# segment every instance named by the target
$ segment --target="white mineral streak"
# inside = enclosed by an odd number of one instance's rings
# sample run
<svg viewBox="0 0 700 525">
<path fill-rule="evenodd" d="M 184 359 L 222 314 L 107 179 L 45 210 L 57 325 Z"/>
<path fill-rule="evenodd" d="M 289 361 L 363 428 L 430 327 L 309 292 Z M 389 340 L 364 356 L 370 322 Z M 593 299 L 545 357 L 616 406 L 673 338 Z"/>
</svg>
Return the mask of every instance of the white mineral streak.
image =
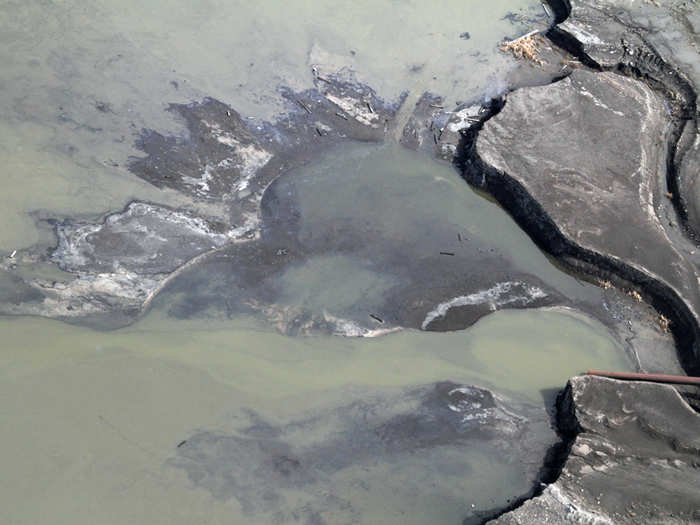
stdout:
<svg viewBox="0 0 700 525">
<path fill-rule="evenodd" d="M 332 325 L 333 325 L 333 334 L 348 337 L 359 337 L 370 338 L 388 334 L 401 330 L 400 327 L 370 329 L 359 325 L 359 324 L 354 321 L 336 317 L 324 312 L 324 320 Z"/>
<path fill-rule="evenodd" d="M 555 485 L 549 485 L 545 490 L 543 495 L 548 494 L 554 500 L 566 508 L 566 517 L 568 522 L 589 525 L 613 525 L 612 521 L 605 517 L 590 511 L 579 508 L 576 504 Z"/>
<path fill-rule="evenodd" d="M 470 106 L 452 114 L 448 122 L 446 127 L 448 131 L 454 132 L 456 133 L 471 126 L 479 118 L 480 106 Z"/>
<path fill-rule="evenodd" d="M 584 44 L 591 45 L 591 44 L 600 45 L 604 43 L 598 36 L 591 32 L 585 29 L 578 25 L 573 24 L 569 21 L 565 21 L 559 25 L 568 32 L 575 36 L 577 40 Z"/>
<path fill-rule="evenodd" d="M 580 94 L 592 100 L 595 105 L 613 113 L 614 114 L 621 117 L 625 117 L 625 114 L 617 110 L 611 108 L 601 101 L 586 89 L 586 87 L 580 84 L 578 87 Z"/>
<path fill-rule="evenodd" d="M 272 154 L 265 150 L 259 148 L 252 144 L 245 146 L 240 146 L 236 148 L 236 154 L 238 158 L 238 167 L 241 173 L 241 177 L 234 185 L 234 190 L 238 192 L 245 190 L 248 186 L 251 179 L 271 158 Z"/>
<path fill-rule="evenodd" d="M 424 331 L 434 319 L 443 318 L 451 308 L 462 306 L 484 304 L 489 304 L 491 310 L 495 311 L 498 307 L 508 304 L 519 302 L 523 304 L 528 304 L 539 298 L 543 298 L 547 296 L 546 292 L 535 286 L 529 286 L 525 283 L 517 281 L 513 282 L 508 281 L 499 283 L 489 289 L 483 290 L 464 296 L 459 296 L 440 304 L 426 315 L 421 327 Z M 524 290 L 524 295 L 509 295 L 514 287 L 520 287 Z"/>
<path fill-rule="evenodd" d="M 31 285 L 47 294 L 41 303 L 25 305 L 23 313 L 34 315 L 73 317 L 99 313 L 109 311 L 109 297 L 113 298 L 123 303 L 127 303 L 136 308 L 140 308 L 142 304 L 159 286 L 166 277 L 162 275 L 145 277 L 134 273 L 123 270 L 115 273 L 103 273 L 81 276 L 71 281 L 61 282 L 35 281 Z"/>
<path fill-rule="evenodd" d="M 266 165 L 273 155 L 269 152 L 253 143 L 244 145 L 232 134 L 221 129 L 218 124 L 204 121 L 204 124 L 211 130 L 212 134 L 218 142 L 232 149 L 232 157 L 224 160 L 218 163 L 217 167 L 224 168 L 228 168 L 234 165 L 239 170 L 241 177 L 233 184 L 233 190 L 235 194 L 244 190 L 249 186 L 250 181 L 260 169 Z M 208 165 L 205 171 L 205 175 L 209 169 Z M 207 183 L 206 191 L 210 188 Z M 207 178 L 206 183 L 211 179 Z"/>
<path fill-rule="evenodd" d="M 198 194 L 202 195 L 206 195 L 210 190 L 209 182 L 212 180 L 213 176 L 212 172 L 212 168 L 210 165 L 206 165 L 204 170 L 202 174 L 199 178 L 186 176 L 182 176 L 182 182 L 186 184 L 195 186 Z"/>
<path fill-rule="evenodd" d="M 378 127 L 379 115 L 373 112 L 370 112 L 366 102 L 349 97 L 338 97 L 329 93 L 325 93 L 324 96 L 330 101 L 339 107 L 350 116 L 362 124 L 376 128 Z"/>
<path fill-rule="evenodd" d="M 7 313 L 73 317 L 106 312 L 110 310 L 110 302 L 117 300 L 138 309 L 144 309 L 164 285 L 186 268 L 199 261 L 204 256 L 230 243 L 248 241 L 257 237 L 249 233 L 256 230 L 259 220 L 257 212 L 246 214 L 243 224 L 223 232 L 215 230 L 207 220 L 178 211 L 146 203 L 131 203 L 123 212 L 112 214 L 106 217 L 103 224 L 63 225 L 57 226 L 58 245 L 51 258 L 65 270 L 81 274 L 71 281 L 53 282 L 38 280 L 30 284 L 45 294 L 44 302 L 24 305 L 23 311 L 11 311 Z M 141 233 L 144 238 L 153 240 L 143 245 L 151 248 L 138 259 L 148 258 L 153 259 L 159 256 L 159 247 L 170 240 L 159 235 L 157 229 L 153 227 L 153 222 L 176 227 L 177 235 L 206 239 L 204 250 L 171 273 L 144 275 L 135 273 L 122 267 L 123 260 L 115 259 L 112 272 L 90 272 L 89 267 L 95 248 L 89 237 L 106 228 L 117 232 L 125 227 L 129 231 Z M 148 220 L 147 224 L 141 223 L 142 219 Z"/>
</svg>

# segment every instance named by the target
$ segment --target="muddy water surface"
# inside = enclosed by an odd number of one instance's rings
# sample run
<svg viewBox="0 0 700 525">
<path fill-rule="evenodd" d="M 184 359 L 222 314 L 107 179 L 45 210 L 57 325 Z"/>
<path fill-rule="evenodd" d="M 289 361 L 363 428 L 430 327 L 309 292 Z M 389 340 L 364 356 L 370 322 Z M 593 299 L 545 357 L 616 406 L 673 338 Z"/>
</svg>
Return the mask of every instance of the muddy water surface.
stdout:
<svg viewBox="0 0 700 525">
<path fill-rule="evenodd" d="M 263 232 L 261 243 L 272 246 L 286 239 L 314 256 L 262 276 L 260 289 L 227 280 L 204 263 L 173 282 L 147 315 L 130 327 L 106 333 L 37 318 L 0 318 L 0 463 L 0 521 L 4 523 L 232 523 L 236 524 L 459 523 L 504 505 L 529 490 L 547 448 L 555 441 L 546 408 L 567 377 L 589 367 L 629 369 L 625 354 L 602 325 L 565 307 L 502 311 L 481 317 L 506 301 L 521 307 L 533 281 L 566 305 L 599 301 L 599 292 L 557 271 L 499 208 L 473 194 L 450 168 L 397 148 L 352 145 L 276 181 L 263 203 L 269 220 L 278 216 L 297 219 Z M 216 215 L 226 211 L 151 186 L 125 169 L 142 127 L 173 135 L 184 132 L 166 106 L 215 96 L 248 116 L 272 119 L 291 109 L 280 98 L 280 87 L 311 88 L 314 73 L 346 68 L 390 102 L 408 91 L 410 103 L 428 89 L 445 96 L 447 106 L 497 94 L 513 61 L 497 53 L 497 43 L 548 23 L 539 1 L 445 2 L 234 2 L 45 1 L 0 3 L 0 176 L 0 250 L 5 254 L 54 238 L 50 228 L 39 229 L 35 217 L 90 216 L 120 209 L 132 198 L 194 208 Z M 481 304 L 478 323 L 466 330 L 438 333 L 407 329 L 374 338 L 347 338 L 311 330 L 311 335 L 288 336 L 286 310 L 326 320 L 337 334 L 373 335 L 368 312 L 386 316 L 386 325 L 419 327 L 444 318 L 443 330 L 470 324 L 446 314 L 454 308 Z M 40 268 L 48 280 L 63 278 L 55 267 Z M 535 280 L 516 285 L 510 277 L 517 274 Z M 476 274 L 487 288 L 470 288 Z"/>
<path fill-rule="evenodd" d="M 539 443 L 553 439 L 542 406 L 547 389 L 558 388 L 567 377 L 590 366 L 626 368 L 625 360 L 600 325 L 562 311 L 510 311 L 489 316 L 467 331 L 442 334 L 404 332 L 370 340 L 333 337 L 288 337 L 273 333 L 252 321 L 210 322 L 174 322 L 155 312 L 133 327 L 105 334 L 39 319 L 4 320 L 0 325 L 4 341 L 0 357 L 1 430 L 3 435 L 0 505 L 5 523 L 458 523 L 472 513 L 497 507 L 529 488 L 527 476 L 538 456 L 521 456 L 525 440 L 537 451 Z M 508 448 L 482 436 L 411 448 L 415 426 L 402 437 L 408 444 L 389 448 L 376 443 L 363 425 L 407 409 L 415 414 L 414 389 L 444 380 L 493 388 L 529 418 L 529 430 Z M 290 481 L 270 466 L 269 448 L 283 450 L 291 470 L 298 460 L 306 470 Z"/>
<path fill-rule="evenodd" d="M 514 63 L 497 51 L 497 44 L 506 36 L 515 36 L 548 23 L 539 1 L 454 1 L 438 3 L 381 1 L 341 2 L 322 0 L 284 4 L 270 0 L 260 2 L 220 1 L 125 1 L 103 0 L 87 4 L 78 0 L 25 2 L 7 0 L 0 3 L 0 161 L 3 167 L 2 220 L 0 227 L 0 248 L 11 249 L 32 245 L 39 236 L 25 212 L 40 209 L 56 212 L 105 212 L 122 206 L 132 197 L 178 204 L 176 195 L 156 190 L 131 176 L 124 167 L 129 156 L 140 154 L 132 145 L 142 127 L 169 133 L 182 132 L 182 127 L 165 109 L 169 103 L 187 103 L 210 96 L 229 104 L 246 116 L 271 119 L 288 110 L 280 94 L 280 85 L 300 90 L 312 87 L 312 66 L 333 72 L 348 67 L 387 100 L 395 100 L 404 90 L 416 97 L 429 89 L 449 97 L 447 104 L 495 94 L 504 88 L 504 77 Z"/>
</svg>

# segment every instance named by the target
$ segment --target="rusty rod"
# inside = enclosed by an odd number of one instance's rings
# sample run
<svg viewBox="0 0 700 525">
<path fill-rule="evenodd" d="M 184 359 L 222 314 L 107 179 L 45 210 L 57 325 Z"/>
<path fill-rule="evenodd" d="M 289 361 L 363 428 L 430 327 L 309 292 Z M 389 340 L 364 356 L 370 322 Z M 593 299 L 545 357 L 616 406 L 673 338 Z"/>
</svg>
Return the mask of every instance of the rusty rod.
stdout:
<svg viewBox="0 0 700 525">
<path fill-rule="evenodd" d="M 645 381 L 675 384 L 692 385 L 700 386 L 700 377 L 684 376 L 661 374 L 633 373 L 627 372 L 615 372 L 596 370 L 588 370 L 587 374 L 592 375 L 606 377 L 615 379 L 626 380 Z"/>
</svg>

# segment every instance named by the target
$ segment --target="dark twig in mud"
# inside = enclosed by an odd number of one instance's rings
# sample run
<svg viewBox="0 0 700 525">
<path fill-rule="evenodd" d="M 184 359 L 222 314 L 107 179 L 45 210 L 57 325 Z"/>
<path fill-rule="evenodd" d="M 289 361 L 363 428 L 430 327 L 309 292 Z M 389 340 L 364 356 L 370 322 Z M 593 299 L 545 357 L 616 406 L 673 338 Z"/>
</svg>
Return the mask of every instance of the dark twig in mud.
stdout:
<svg viewBox="0 0 700 525">
<path fill-rule="evenodd" d="M 551 14 L 549 11 L 549 10 L 544 2 L 541 3 L 543 9 L 545 13 L 548 18 L 551 18 Z"/>
<path fill-rule="evenodd" d="M 322 137 L 323 135 L 324 137 L 324 134 L 322 130 L 320 128 L 316 127 L 315 129 L 318 135 Z"/>
<path fill-rule="evenodd" d="M 374 113 L 373 107 L 372 106 L 370 102 L 366 102 L 367 107 L 370 113 Z"/>
<path fill-rule="evenodd" d="M 503 42 L 500 48 L 502 52 L 510 52 L 517 58 L 524 58 L 537 65 L 544 65 L 544 61 L 539 58 L 539 46 L 543 39 L 538 35 L 538 31 L 533 31 L 514 40 Z"/>
<path fill-rule="evenodd" d="M 384 320 L 377 316 L 378 315 L 372 314 L 370 312 L 369 316 L 376 321 L 382 324 L 384 323 Z"/>
<path fill-rule="evenodd" d="M 439 252 L 441 255 L 450 256 L 455 256 L 455 253 L 453 252 L 446 252 L 443 251 Z"/>
<path fill-rule="evenodd" d="M 313 113 L 312 112 L 310 108 L 303 102 L 302 101 L 297 99 L 297 103 L 309 114 Z"/>
<path fill-rule="evenodd" d="M 348 120 L 348 117 L 345 115 L 339 112 L 334 113 L 339 117 L 345 119 L 343 120 Z"/>
</svg>

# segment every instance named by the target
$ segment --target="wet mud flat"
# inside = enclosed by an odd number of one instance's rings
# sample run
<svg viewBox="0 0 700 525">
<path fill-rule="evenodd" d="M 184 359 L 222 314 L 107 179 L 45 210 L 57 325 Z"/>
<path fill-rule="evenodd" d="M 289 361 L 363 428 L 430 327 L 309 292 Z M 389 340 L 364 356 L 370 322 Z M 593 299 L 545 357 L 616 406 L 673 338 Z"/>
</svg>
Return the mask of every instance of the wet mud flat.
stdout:
<svg viewBox="0 0 700 525">
<path fill-rule="evenodd" d="M 2 326 L 14 340 L 5 360 L 6 383 L 22 391 L 45 378 L 60 395 L 45 407 L 45 391 L 30 396 L 32 405 L 61 433 L 86 447 L 53 447 L 33 430 L 36 422 L 15 412 L 11 458 L 27 450 L 21 436 L 28 432 L 41 452 L 31 467 L 47 476 L 48 507 L 70 520 L 82 505 L 65 503 L 71 487 L 90 487 L 98 502 L 90 515 L 100 520 L 108 509 L 125 519 L 173 520 L 169 487 L 190 504 L 184 522 L 204 516 L 228 523 L 481 522 L 539 491 L 541 481 L 553 481 L 562 464 L 548 462 L 552 445 L 571 445 L 564 395 L 551 422 L 556 386 L 590 363 L 665 372 L 687 368 L 694 344 L 696 281 L 688 242 L 693 213 L 680 214 L 683 231 L 658 225 L 685 202 L 677 196 L 669 208 L 653 208 L 660 189 L 645 178 L 657 167 L 682 174 L 681 156 L 669 147 L 669 160 L 651 142 L 608 164 L 623 171 L 639 163 L 638 186 L 621 187 L 614 170 L 605 188 L 594 187 L 564 159 L 546 175 L 543 197 L 534 198 L 525 178 L 511 185 L 504 174 L 534 173 L 526 163 L 549 151 L 507 119 L 546 118 L 578 95 L 574 116 L 590 105 L 637 122 L 643 140 L 655 129 L 669 145 L 684 135 L 658 117 L 664 110 L 687 112 L 690 99 L 666 106 L 641 84 L 611 74 L 565 71 L 558 61 L 585 60 L 577 46 L 561 46 L 561 35 L 544 46 L 551 57 L 547 67 L 499 70 L 496 46 L 486 59 L 473 50 L 474 68 L 490 66 L 490 86 L 471 85 L 459 75 L 441 91 L 434 65 L 406 64 L 406 76 L 391 85 L 368 73 L 373 60 L 353 62 L 358 53 L 305 42 L 297 74 L 275 80 L 273 93 L 260 89 L 260 99 L 283 110 L 275 116 L 256 114 L 249 95 L 210 96 L 170 80 L 167 96 L 157 90 L 159 108 L 134 117 L 125 135 L 122 109 L 99 98 L 91 107 L 112 126 L 103 136 L 116 139 L 114 168 L 131 188 L 102 209 L 60 213 L 50 207 L 31 213 L 39 241 L 8 253 L 2 262 L 1 312 L 17 318 Z M 677 257 L 669 272 L 637 254 L 633 230 L 622 244 L 607 239 L 605 226 L 612 223 L 604 194 L 639 195 L 647 213 L 640 219 L 655 236 L 644 249 Z M 492 24 L 519 34 L 531 26 L 544 29 L 566 10 L 526 5 L 518 13 L 498 13 Z M 61 108 L 60 125 L 71 123 L 71 140 L 88 147 L 103 130 L 81 122 Z M 452 166 L 432 159 L 454 162 L 468 182 L 493 194 L 527 232 L 497 206 L 472 192 Z M 13 520 L 33 515 L 31 480 L 24 480 L 27 497 L 13 509 Z M 73 382 L 101 394 L 80 409 L 65 409 L 81 397 Z M 546 98 L 558 89 L 552 108 L 527 106 L 527 92 Z M 632 101 L 613 99 L 599 82 L 625 86 Z M 59 329 L 49 320 L 26 320 L 25 315 L 55 318 L 75 325 Z M 32 339 L 34 329 L 59 338 L 55 353 L 49 340 Z M 453 35 L 463 46 L 479 33 L 462 31 Z M 107 465 L 116 472 L 112 485 L 97 473 Z M 143 485 L 160 508 L 144 509 Z M 121 506 L 117 491 L 138 504 L 134 511 Z M 498 151 L 512 139 L 512 160 Z M 575 173 L 575 186 L 555 175 Z M 101 432 L 111 436 L 104 448 L 97 444 Z M 87 159 L 69 148 L 76 166 Z M 587 275 L 564 273 L 560 263 Z M 519 86 L 504 99 L 491 96 Z M 590 219 L 569 226 L 569 216 Z M 210 82 L 220 90 L 220 77 L 213 73 Z M 20 354 L 40 345 L 35 357 Z M 532 240 L 557 258 L 549 260 Z M 540 362 L 537 346 L 548 348 Z"/>
</svg>

